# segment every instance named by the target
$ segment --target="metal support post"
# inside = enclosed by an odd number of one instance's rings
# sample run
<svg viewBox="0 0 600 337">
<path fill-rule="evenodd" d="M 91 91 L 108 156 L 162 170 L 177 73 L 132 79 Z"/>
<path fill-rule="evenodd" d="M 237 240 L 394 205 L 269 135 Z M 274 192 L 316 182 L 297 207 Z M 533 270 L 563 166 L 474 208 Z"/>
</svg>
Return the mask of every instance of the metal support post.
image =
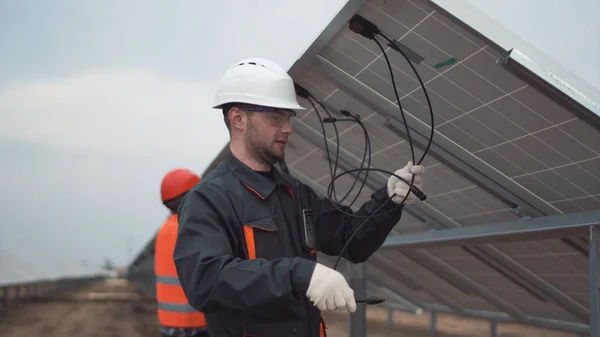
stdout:
<svg viewBox="0 0 600 337">
<path fill-rule="evenodd" d="M 366 266 L 365 262 L 358 264 L 349 264 L 350 278 L 350 286 L 354 291 L 354 295 L 356 299 L 362 299 L 367 297 Z M 350 314 L 349 327 L 349 337 L 366 337 L 367 333 L 366 320 L 366 304 L 362 303 L 357 303 L 357 308 L 354 313 Z"/>
<path fill-rule="evenodd" d="M 490 337 L 497 337 L 497 322 L 493 320 L 492 320 L 489 322 L 490 326 Z"/>
<path fill-rule="evenodd" d="M 437 313 L 434 311 L 431 312 L 430 329 L 430 335 L 433 337 L 437 336 L 438 335 L 437 326 Z"/>
<path fill-rule="evenodd" d="M 394 309 L 390 308 L 388 308 L 388 317 L 387 321 L 389 329 L 394 327 Z"/>
<path fill-rule="evenodd" d="M 6 311 L 8 307 L 9 295 L 9 288 L 7 287 L 3 287 L 2 290 L 2 296 L 1 300 L 2 304 L 2 311 Z"/>
<path fill-rule="evenodd" d="M 590 337 L 600 337 L 600 310 L 599 295 L 598 291 L 599 283 L 598 273 L 600 269 L 598 262 L 600 231 L 593 226 L 590 226 L 589 251 L 589 285 L 590 307 Z"/>
</svg>

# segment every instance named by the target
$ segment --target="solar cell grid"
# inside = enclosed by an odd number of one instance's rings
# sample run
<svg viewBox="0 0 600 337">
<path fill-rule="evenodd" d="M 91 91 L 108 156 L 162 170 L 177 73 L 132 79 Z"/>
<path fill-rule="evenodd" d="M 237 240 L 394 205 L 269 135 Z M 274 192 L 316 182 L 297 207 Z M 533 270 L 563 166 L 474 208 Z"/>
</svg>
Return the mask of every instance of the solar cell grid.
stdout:
<svg viewBox="0 0 600 337">
<path fill-rule="evenodd" d="M 600 151 L 600 133 L 557 104 L 551 102 L 534 89 L 496 64 L 499 53 L 469 32 L 441 15 L 425 2 L 398 1 L 394 2 L 368 1 L 357 13 L 378 24 L 383 31 L 425 57 L 424 61 L 416 66 L 427 85 L 436 116 L 436 130 L 531 191 L 541 190 L 540 196 L 563 212 L 596 209 L 600 206 L 600 170 L 596 169 Z M 388 71 L 380 52 L 374 43 L 344 28 L 332 40 L 320 55 L 390 101 L 395 102 Z M 425 123 L 429 122 L 425 99 L 413 74 L 398 53 L 391 51 L 389 55 L 394 67 L 398 90 L 405 109 Z M 451 57 L 457 58 L 457 63 L 437 69 L 433 65 Z"/>
<path fill-rule="evenodd" d="M 506 205 L 468 180 L 455 173 L 451 169 L 432 158 L 428 156 L 424 162 L 427 167 L 427 185 L 424 189 L 428 196 L 428 204 L 460 223 L 466 225 L 472 225 L 504 221 L 508 219 L 517 219 L 517 216 L 510 212 L 510 207 Z M 383 126 L 385 119 L 379 114 L 371 112 L 367 117 L 363 117 L 365 126 L 369 133 L 372 148 L 371 167 L 381 168 L 393 171 L 405 165 L 411 158 L 409 144 Z M 362 130 L 355 125 L 340 132 L 340 146 L 352 153 L 357 158 L 362 159 L 364 148 L 364 138 Z M 332 107 L 339 108 L 355 107 L 352 112 L 364 115 L 357 107 L 370 111 L 367 107 L 344 93 L 344 99 L 349 102 L 345 104 L 340 100 L 330 104 L 329 100 L 336 95 L 342 96 L 343 91 L 339 90 L 332 95 L 325 96 L 324 102 L 329 103 Z M 297 81 L 302 85 L 308 87 L 309 82 L 313 88 L 327 87 L 327 80 L 315 73 L 308 70 Z M 308 115 L 299 122 L 304 122 L 321 134 L 321 128 L 316 126 L 318 122 L 315 115 Z M 333 129 L 326 129 L 328 138 L 332 138 Z M 423 152 L 416 148 L 415 156 L 419 157 Z"/>
<path fill-rule="evenodd" d="M 457 271 L 462 273 L 475 282 L 484 286 L 512 304 L 533 315 L 543 317 L 552 318 L 567 317 L 571 320 L 577 320 L 575 317 L 546 298 L 541 299 L 537 297 L 492 268 L 465 251 L 458 247 L 446 247 L 427 251 L 436 257 L 449 265 Z M 399 252 L 395 251 L 386 251 L 383 255 L 395 261 L 402 261 L 398 263 L 405 269 L 408 262 L 402 258 Z M 548 313 L 553 313 L 554 317 L 548 317 Z M 462 289 L 471 290 L 468 286 Z M 474 291 L 469 293 L 477 296 Z M 496 307 L 496 311 L 503 309 Z"/>
<path fill-rule="evenodd" d="M 585 307 L 589 307 L 589 295 L 588 266 L 587 257 L 572 248 L 569 247 L 559 240 L 541 240 L 536 242 L 502 243 L 495 244 L 495 246 L 516 261 L 558 289 L 577 301 Z"/>
</svg>

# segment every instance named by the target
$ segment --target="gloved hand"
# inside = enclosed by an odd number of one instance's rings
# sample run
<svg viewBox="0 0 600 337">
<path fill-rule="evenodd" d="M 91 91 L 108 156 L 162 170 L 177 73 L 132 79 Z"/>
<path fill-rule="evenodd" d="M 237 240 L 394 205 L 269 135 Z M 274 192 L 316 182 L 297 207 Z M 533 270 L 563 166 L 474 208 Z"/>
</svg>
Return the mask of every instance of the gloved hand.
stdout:
<svg viewBox="0 0 600 337">
<path fill-rule="evenodd" d="M 410 183 L 413 173 L 415 176 L 413 185 L 422 190 L 423 184 L 423 179 L 422 175 L 425 169 L 423 165 L 413 165 L 412 161 L 409 161 L 407 165 L 401 169 L 397 170 L 395 174 L 401 177 Z M 409 185 L 403 181 L 392 175 L 388 180 L 387 187 L 388 196 L 396 194 L 391 200 L 397 204 L 399 204 L 404 198 L 409 190 Z M 406 203 L 410 204 L 418 198 L 411 192 L 407 198 Z"/>
<path fill-rule="evenodd" d="M 344 311 L 348 310 L 353 313 L 356 309 L 356 304 L 354 296 L 354 291 L 350 288 L 343 275 L 337 271 L 319 263 L 317 263 L 312 275 L 306 295 L 311 301 L 316 306 L 322 311 L 330 310 L 331 311 Z"/>
</svg>

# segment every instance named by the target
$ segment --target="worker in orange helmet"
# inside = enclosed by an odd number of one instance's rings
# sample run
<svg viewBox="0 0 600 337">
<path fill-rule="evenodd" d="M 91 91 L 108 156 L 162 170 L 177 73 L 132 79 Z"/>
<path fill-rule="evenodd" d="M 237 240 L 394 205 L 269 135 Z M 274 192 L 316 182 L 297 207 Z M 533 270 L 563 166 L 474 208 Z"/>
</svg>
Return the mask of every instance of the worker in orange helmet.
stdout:
<svg viewBox="0 0 600 337">
<path fill-rule="evenodd" d="M 190 306 L 180 285 L 173 259 L 173 254 L 176 243 L 178 228 L 177 210 L 181 201 L 190 189 L 200 182 L 200 177 L 188 169 L 179 168 L 169 171 L 164 177 L 161 184 L 161 197 L 163 204 L 170 210 L 170 215 L 157 234 L 155 242 L 155 260 L 156 294 L 158 305 L 157 313 L 161 328 L 162 337 L 192 337 L 209 336 L 204 315 Z"/>
</svg>

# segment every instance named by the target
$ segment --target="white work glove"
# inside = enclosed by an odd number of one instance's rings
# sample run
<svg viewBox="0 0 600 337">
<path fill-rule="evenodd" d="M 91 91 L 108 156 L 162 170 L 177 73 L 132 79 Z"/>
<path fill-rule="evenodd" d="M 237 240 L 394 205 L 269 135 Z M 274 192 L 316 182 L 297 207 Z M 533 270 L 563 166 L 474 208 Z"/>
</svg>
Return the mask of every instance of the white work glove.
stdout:
<svg viewBox="0 0 600 337">
<path fill-rule="evenodd" d="M 413 173 L 415 176 L 413 186 L 415 186 L 422 190 L 423 184 L 423 179 L 422 175 L 425 169 L 423 165 L 413 165 L 412 161 L 409 161 L 407 165 L 401 169 L 397 170 L 395 174 L 401 177 L 410 184 Z M 388 196 L 396 195 L 391 200 L 397 204 L 400 204 L 408 192 L 410 186 L 403 181 L 392 175 L 388 180 L 387 187 Z M 411 192 L 407 198 L 405 203 L 409 204 L 415 201 L 418 198 Z"/>
<path fill-rule="evenodd" d="M 356 309 L 356 304 L 354 296 L 354 292 L 349 286 L 344 276 L 337 271 L 319 263 L 317 263 L 312 275 L 306 295 L 316 307 L 323 311 L 347 311 L 354 312 Z"/>
</svg>

